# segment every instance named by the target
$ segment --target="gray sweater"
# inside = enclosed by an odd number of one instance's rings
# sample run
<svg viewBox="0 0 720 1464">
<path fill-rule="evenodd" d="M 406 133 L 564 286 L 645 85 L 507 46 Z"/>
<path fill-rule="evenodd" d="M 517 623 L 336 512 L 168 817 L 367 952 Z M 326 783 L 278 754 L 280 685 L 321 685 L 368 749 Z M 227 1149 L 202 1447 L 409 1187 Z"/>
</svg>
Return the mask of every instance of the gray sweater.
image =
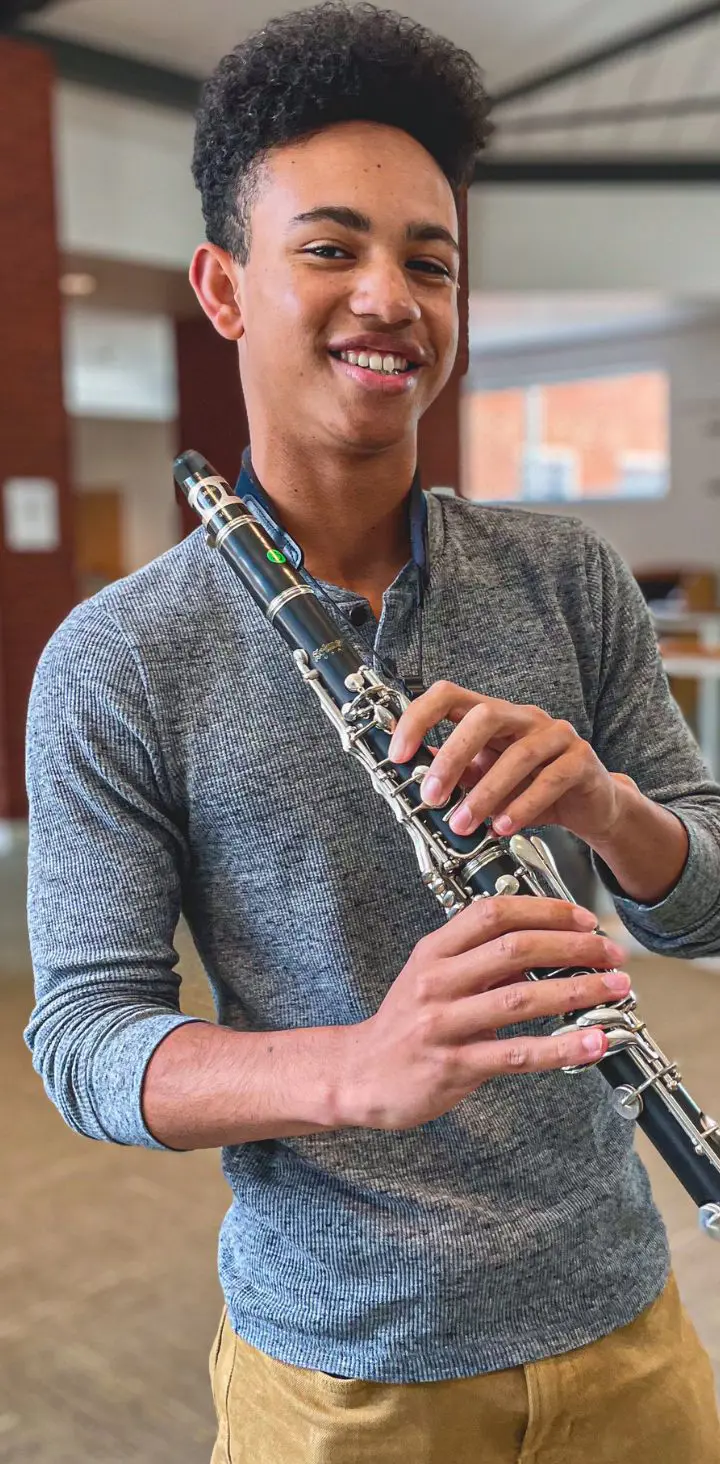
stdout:
<svg viewBox="0 0 720 1464">
<path fill-rule="evenodd" d="M 66 1121 L 83 1135 L 124 1144 L 156 1145 L 141 1116 L 141 1085 L 149 1059 L 163 1037 L 183 1020 L 174 933 L 183 910 L 213 990 L 219 1023 L 250 1031 L 357 1023 L 375 1012 L 418 939 L 444 920 L 418 876 L 410 841 L 336 739 L 279 637 L 199 531 L 156 561 L 77 607 L 52 638 L 37 671 L 29 715 L 28 774 L 30 801 L 29 917 L 38 1000 L 26 1034 L 37 1070 Z M 407 1132 L 351 1130 L 232 1146 L 222 1156 L 232 1199 L 220 1239 L 220 1273 L 232 1324 L 251 1344 L 288 1363 L 371 1379 L 411 1382 L 489 1371 L 575 1348 L 628 1322 L 660 1292 L 668 1269 L 667 1240 L 627 1123 L 614 1114 L 605 1080 L 593 1070 L 574 1078 L 557 1073 L 497 1078 L 438 1119 Z M 423 610 L 422 675 L 426 686 L 440 677 L 571 720 L 610 770 L 628 772 L 648 796 L 673 808 L 689 829 L 690 857 L 675 890 L 653 908 L 616 898 L 622 920 L 647 947 L 693 957 L 720 948 L 720 796 L 670 695 L 641 595 L 618 554 L 575 520 L 429 498 L 430 588 Z M 367 639 L 406 676 L 419 670 L 415 567 L 408 563 L 385 594 L 382 618 L 366 626 Z M 336 589 L 333 596 L 345 610 L 359 597 Z"/>
</svg>

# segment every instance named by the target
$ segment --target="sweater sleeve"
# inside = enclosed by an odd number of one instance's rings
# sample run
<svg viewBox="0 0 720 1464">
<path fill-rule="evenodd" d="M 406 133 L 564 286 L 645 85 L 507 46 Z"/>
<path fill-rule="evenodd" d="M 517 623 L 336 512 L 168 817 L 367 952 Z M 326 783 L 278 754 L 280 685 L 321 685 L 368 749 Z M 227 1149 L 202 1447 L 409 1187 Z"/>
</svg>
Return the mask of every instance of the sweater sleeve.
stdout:
<svg viewBox="0 0 720 1464">
<path fill-rule="evenodd" d="M 628 774 L 646 797 L 669 808 L 685 825 L 689 841 L 688 857 L 677 883 L 661 902 L 645 906 L 626 897 L 602 859 L 594 858 L 596 870 L 612 897 L 620 919 L 641 944 L 659 953 L 692 958 L 720 951 L 720 786 L 712 780 L 696 742 L 672 696 L 660 656 L 652 620 L 637 583 L 620 555 L 605 542 L 594 538 L 589 550 L 588 580 L 596 637 L 601 648 L 598 690 L 594 720 L 593 747 L 608 770 Z"/>
<path fill-rule="evenodd" d="M 193 1019 L 181 1014 L 174 937 L 180 911 L 182 874 L 187 852 L 180 819 L 176 821 L 155 728 L 136 655 L 115 624 L 92 599 L 77 607 L 51 639 L 38 665 L 30 698 L 27 744 L 27 778 L 29 803 L 28 920 L 37 999 L 25 1036 L 45 1088 L 66 1122 L 79 1133 L 95 1139 L 161 1148 L 144 1123 L 141 1103 L 144 1074 L 154 1050 L 175 1027 Z"/>
</svg>

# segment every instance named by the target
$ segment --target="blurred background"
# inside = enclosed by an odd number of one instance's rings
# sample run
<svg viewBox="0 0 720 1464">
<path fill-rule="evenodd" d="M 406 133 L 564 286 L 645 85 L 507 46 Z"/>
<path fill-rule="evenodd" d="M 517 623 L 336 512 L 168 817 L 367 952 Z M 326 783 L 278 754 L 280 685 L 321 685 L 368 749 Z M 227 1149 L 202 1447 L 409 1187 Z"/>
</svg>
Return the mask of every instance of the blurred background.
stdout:
<svg viewBox="0 0 720 1464">
<path fill-rule="evenodd" d="M 198 80 L 242 37 L 284 7 L 264 0 L 88 0 L 0 3 L 0 447 L 0 1070 L 4 1083 L 0 1125 L 0 1459 L 19 1464 L 201 1463 L 209 1458 L 213 1429 L 205 1362 L 221 1306 L 215 1271 L 216 1231 L 227 1201 L 216 1154 L 159 1155 L 102 1148 L 67 1132 L 41 1092 L 20 1037 L 33 998 L 23 910 L 25 853 L 24 728 L 29 683 L 42 646 L 74 603 L 169 548 L 188 529 L 171 487 L 171 461 L 180 447 L 197 446 L 227 475 L 235 473 L 247 432 L 233 347 L 219 339 L 199 311 L 185 276 L 203 226 L 189 168 Z M 720 5 L 659 0 L 408 0 L 401 8 L 469 49 L 484 66 L 495 102 L 496 133 L 467 199 L 469 357 L 424 421 L 421 450 L 425 486 L 474 498 L 578 515 L 613 542 L 630 563 L 651 605 L 672 687 L 714 773 L 720 771 Z M 649 1023 L 709 1110 L 720 1109 L 718 961 L 684 964 L 635 953 L 631 968 Z M 650 1154 L 652 1181 L 668 1222 L 683 1295 L 720 1372 L 720 1252 L 696 1233 L 693 1206 Z M 188 1009 L 210 1012 L 195 954 L 182 928 L 178 936 Z M 579 888 L 587 870 L 568 857 Z"/>
</svg>

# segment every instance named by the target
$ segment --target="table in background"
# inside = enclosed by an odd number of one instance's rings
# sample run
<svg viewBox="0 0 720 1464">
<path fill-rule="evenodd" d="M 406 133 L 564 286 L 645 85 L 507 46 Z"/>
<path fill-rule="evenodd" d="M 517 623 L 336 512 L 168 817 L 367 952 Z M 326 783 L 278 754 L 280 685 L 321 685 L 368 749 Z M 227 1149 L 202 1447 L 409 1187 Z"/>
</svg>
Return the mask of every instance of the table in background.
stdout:
<svg viewBox="0 0 720 1464">
<path fill-rule="evenodd" d="M 704 612 L 668 612 L 653 611 L 653 618 L 660 640 L 660 647 L 664 666 L 668 676 L 684 677 L 697 680 L 698 686 L 697 736 L 703 755 L 714 777 L 720 776 L 720 613 Z M 696 645 L 686 644 L 675 638 L 680 634 L 694 634 Z"/>
</svg>

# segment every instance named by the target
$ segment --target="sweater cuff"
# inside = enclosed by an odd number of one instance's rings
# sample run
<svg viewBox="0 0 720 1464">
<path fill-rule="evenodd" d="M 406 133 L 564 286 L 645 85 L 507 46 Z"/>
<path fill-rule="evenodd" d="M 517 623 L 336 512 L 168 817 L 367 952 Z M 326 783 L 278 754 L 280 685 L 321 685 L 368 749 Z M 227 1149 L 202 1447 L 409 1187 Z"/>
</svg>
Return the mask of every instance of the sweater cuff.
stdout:
<svg viewBox="0 0 720 1464">
<path fill-rule="evenodd" d="M 118 1144 L 144 1147 L 169 1152 L 177 1152 L 155 1138 L 146 1125 L 141 1107 L 146 1070 L 155 1052 L 168 1035 L 178 1027 L 202 1020 L 189 1015 L 166 1012 L 146 1012 L 134 1014 L 134 1019 L 114 1031 L 105 1040 L 96 1056 L 91 1075 L 90 1101 L 107 1139 Z"/>
<path fill-rule="evenodd" d="M 703 926 L 717 900 L 718 880 L 718 839 L 701 824 L 695 823 L 675 807 L 672 812 L 680 819 L 688 834 L 688 851 L 684 867 L 675 885 L 661 900 L 653 904 L 642 904 L 625 895 L 608 866 L 598 855 L 592 854 L 593 866 L 603 885 L 608 891 L 621 918 L 625 917 L 631 928 L 658 936 L 686 936 Z"/>
</svg>

